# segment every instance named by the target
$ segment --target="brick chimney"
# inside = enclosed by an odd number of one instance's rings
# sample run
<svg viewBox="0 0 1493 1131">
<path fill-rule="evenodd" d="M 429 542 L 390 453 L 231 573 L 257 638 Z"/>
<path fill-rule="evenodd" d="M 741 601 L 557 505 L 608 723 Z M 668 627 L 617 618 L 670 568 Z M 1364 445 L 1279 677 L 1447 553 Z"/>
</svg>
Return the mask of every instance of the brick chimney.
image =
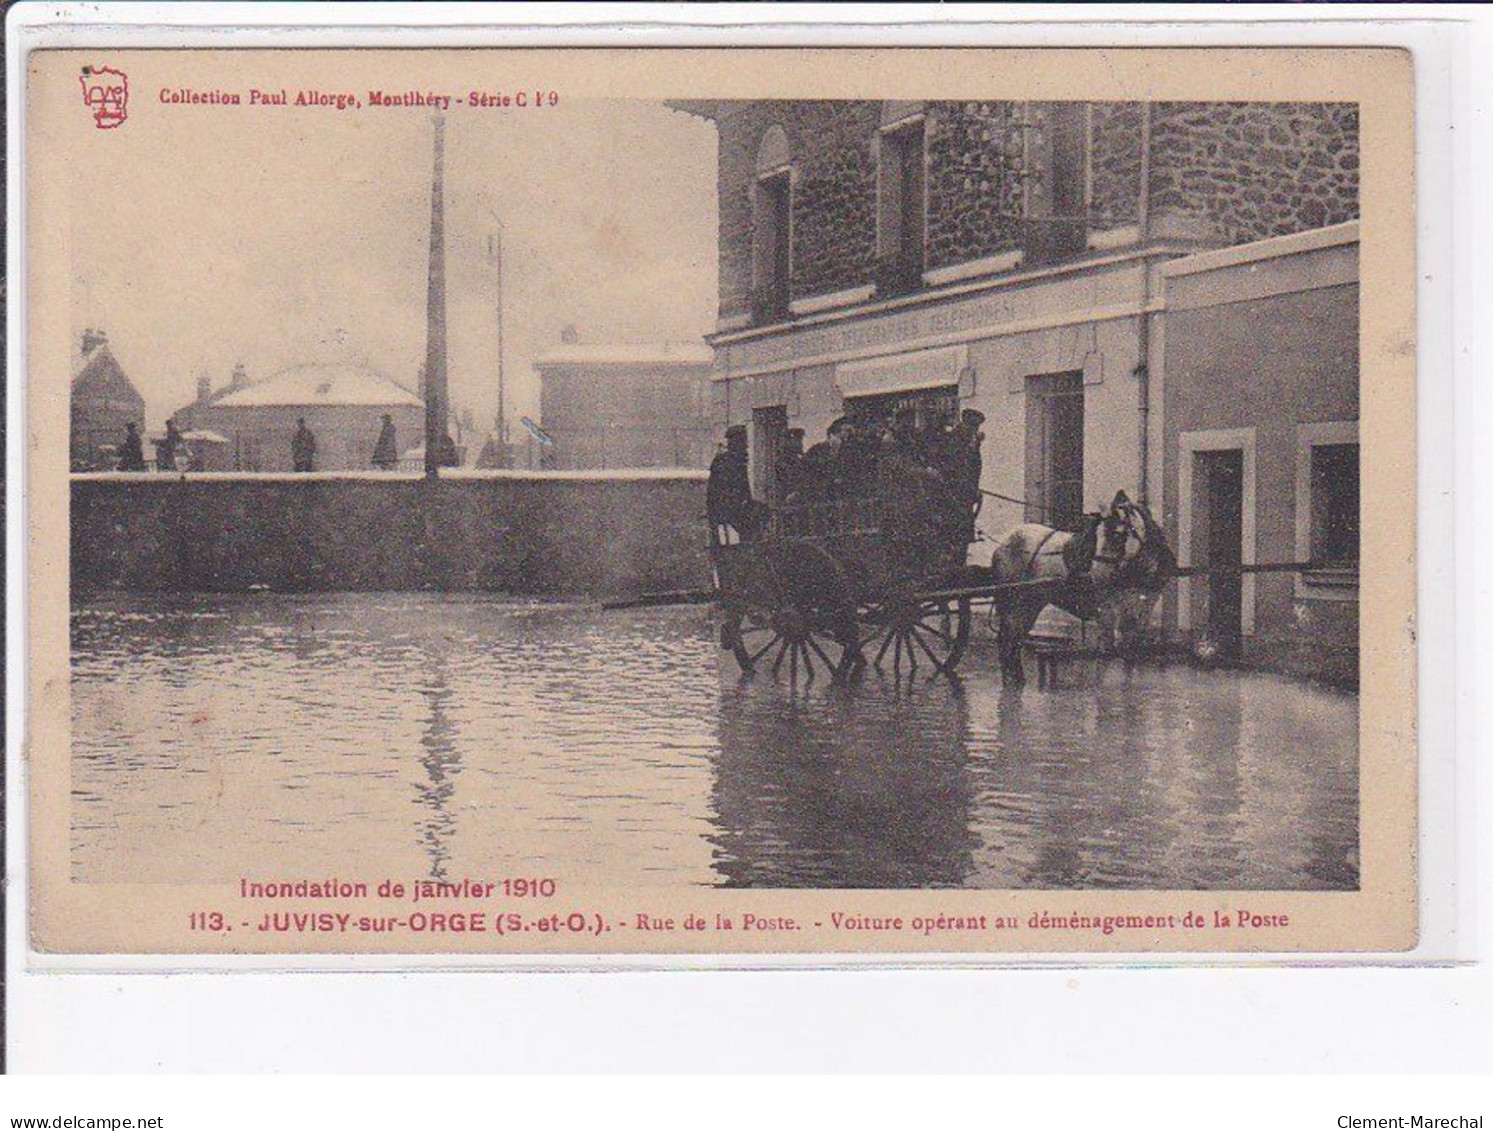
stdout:
<svg viewBox="0 0 1493 1131">
<path fill-rule="evenodd" d="M 231 374 L 228 387 L 229 391 L 234 391 L 242 388 L 248 384 L 247 375 L 243 363 L 239 363 L 234 366 Z"/>
<path fill-rule="evenodd" d="M 196 384 L 196 400 L 198 404 L 206 404 L 211 398 L 211 381 L 208 375 L 202 374 L 198 376 Z"/>
<path fill-rule="evenodd" d="M 562 344 L 571 345 L 576 344 L 580 341 L 577 329 L 573 324 L 568 324 L 562 330 L 560 336 L 560 340 Z"/>
<path fill-rule="evenodd" d="M 107 334 L 101 329 L 88 328 L 82 332 L 81 346 L 82 352 L 85 356 L 98 346 L 107 343 Z"/>
</svg>

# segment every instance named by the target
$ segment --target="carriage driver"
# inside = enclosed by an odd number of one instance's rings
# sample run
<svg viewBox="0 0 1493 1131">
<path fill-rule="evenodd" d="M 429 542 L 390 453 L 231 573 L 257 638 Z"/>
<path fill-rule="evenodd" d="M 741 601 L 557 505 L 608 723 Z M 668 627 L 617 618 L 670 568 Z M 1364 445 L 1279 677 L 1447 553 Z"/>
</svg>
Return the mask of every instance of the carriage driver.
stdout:
<svg viewBox="0 0 1493 1131">
<path fill-rule="evenodd" d="M 967 517 L 965 521 L 966 543 L 975 541 L 975 523 L 982 504 L 981 483 L 983 465 L 981 448 L 985 437 L 981 429 L 986 419 L 983 413 L 968 407 L 961 412 L 960 421 L 951 428 L 947 481 L 967 510 Z"/>
<path fill-rule="evenodd" d="M 733 425 L 726 430 L 726 449 L 715 456 L 710 466 L 707 488 L 707 516 L 714 531 L 726 525 L 736 530 L 742 541 L 753 541 L 758 537 L 766 520 L 768 508 L 753 498 L 751 493 L 748 455 L 747 432 L 745 425 Z"/>
</svg>

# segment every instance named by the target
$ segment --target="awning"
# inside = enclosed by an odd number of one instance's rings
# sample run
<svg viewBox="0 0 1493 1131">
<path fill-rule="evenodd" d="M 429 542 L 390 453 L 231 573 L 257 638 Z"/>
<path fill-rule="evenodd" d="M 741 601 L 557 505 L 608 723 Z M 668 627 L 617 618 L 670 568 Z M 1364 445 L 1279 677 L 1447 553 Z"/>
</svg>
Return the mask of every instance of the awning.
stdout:
<svg viewBox="0 0 1493 1131">
<path fill-rule="evenodd" d="M 963 345 L 931 349 L 837 364 L 835 382 L 844 397 L 854 397 L 892 393 L 960 384 L 962 373 L 968 362 L 968 348 Z"/>
</svg>

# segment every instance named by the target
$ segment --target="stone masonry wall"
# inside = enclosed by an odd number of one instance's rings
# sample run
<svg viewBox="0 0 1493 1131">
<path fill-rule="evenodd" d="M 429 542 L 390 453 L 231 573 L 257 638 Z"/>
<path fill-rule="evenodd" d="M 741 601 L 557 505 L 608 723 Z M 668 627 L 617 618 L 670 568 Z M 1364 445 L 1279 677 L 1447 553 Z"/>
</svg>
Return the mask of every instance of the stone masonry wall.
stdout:
<svg viewBox="0 0 1493 1131">
<path fill-rule="evenodd" d="M 703 472 L 672 475 L 586 478 L 479 473 L 435 481 L 389 476 L 90 475 L 73 477 L 71 488 L 71 576 L 73 591 L 309 591 L 449 590 L 559 596 L 628 594 L 702 587 L 708 582 Z"/>
<path fill-rule="evenodd" d="M 763 136 L 772 125 L 780 125 L 788 136 L 794 167 L 792 206 L 793 235 L 791 297 L 800 298 L 869 284 L 875 275 L 876 171 L 873 150 L 879 119 L 879 103 L 864 101 L 784 101 L 757 102 L 720 124 L 719 197 L 721 314 L 724 318 L 750 311 L 756 156 Z"/>
<path fill-rule="evenodd" d="M 1141 179 L 1141 140 L 1143 103 L 1093 103 L 1091 108 L 1090 193 L 1089 209 L 1091 229 L 1103 231 L 1134 225 L 1138 220 Z"/>
<path fill-rule="evenodd" d="M 1356 105 L 1341 103 L 1157 103 L 1153 110 L 1151 161 L 1151 209 L 1157 219 L 1168 213 L 1206 223 L 1214 240 L 1234 244 L 1326 226 L 1357 218 L 1359 211 L 1358 188 L 1359 174 L 1358 117 Z"/>
<path fill-rule="evenodd" d="M 752 246 L 753 217 L 751 191 L 757 146 L 765 126 L 762 113 L 754 106 L 718 123 L 717 155 L 719 316 L 724 319 L 749 315 L 751 308 Z"/>
<path fill-rule="evenodd" d="M 1006 170 L 1002 146 L 1018 116 L 1019 104 L 1010 102 L 938 102 L 929 106 L 928 166 L 927 267 L 934 268 L 968 261 L 1015 249 L 1019 243 L 1023 193 L 1021 181 Z"/>
<path fill-rule="evenodd" d="M 794 145 L 796 177 L 793 187 L 793 271 L 791 295 L 796 299 L 864 285 L 873 281 L 875 268 L 877 171 L 873 151 L 879 120 L 879 105 L 873 102 L 815 102 L 795 104 L 796 109 L 779 118 Z"/>
<path fill-rule="evenodd" d="M 1157 103 L 1153 106 L 1150 203 L 1154 219 L 1180 217 L 1192 233 L 1210 243 L 1238 243 L 1337 223 L 1358 216 L 1357 108 L 1353 104 Z M 792 298 L 801 299 L 871 284 L 876 276 L 876 142 L 881 105 L 873 101 L 763 101 L 749 104 L 720 122 L 720 313 L 727 318 L 750 313 L 755 159 L 763 134 L 775 123 L 787 132 L 794 168 Z M 1023 193 L 1019 179 L 1002 173 L 1001 149 L 1021 103 L 929 102 L 927 109 L 928 181 L 927 266 L 935 269 L 989 256 L 1018 247 Z M 1093 103 L 1090 120 L 1090 206 L 1092 231 L 1114 230 L 1137 223 L 1140 196 L 1142 103 Z"/>
</svg>

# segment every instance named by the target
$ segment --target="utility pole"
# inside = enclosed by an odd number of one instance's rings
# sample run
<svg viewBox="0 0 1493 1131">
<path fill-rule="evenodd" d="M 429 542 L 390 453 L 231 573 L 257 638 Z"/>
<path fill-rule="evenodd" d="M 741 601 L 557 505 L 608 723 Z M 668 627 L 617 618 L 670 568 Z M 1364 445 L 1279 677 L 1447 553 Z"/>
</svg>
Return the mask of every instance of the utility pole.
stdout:
<svg viewBox="0 0 1493 1131">
<path fill-rule="evenodd" d="M 427 478 L 437 478 L 447 444 L 447 346 L 443 179 L 445 117 L 438 114 L 434 120 L 433 171 L 427 307 L 427 346 L 425 368 L 425 438 L 424 471 Z"/>
<path fill-rule="evenodd" d="M 506 468 L 510 465 L 506 411 L 506 396 L 504 344 L 504 297 L 503 258 L 503 225 L 494 214 L 496 233 L 488 237 L 488 258 L 496 264 L 497 389 L 497 408 L 495 434 L 495 467 Z"/>
</svg>

